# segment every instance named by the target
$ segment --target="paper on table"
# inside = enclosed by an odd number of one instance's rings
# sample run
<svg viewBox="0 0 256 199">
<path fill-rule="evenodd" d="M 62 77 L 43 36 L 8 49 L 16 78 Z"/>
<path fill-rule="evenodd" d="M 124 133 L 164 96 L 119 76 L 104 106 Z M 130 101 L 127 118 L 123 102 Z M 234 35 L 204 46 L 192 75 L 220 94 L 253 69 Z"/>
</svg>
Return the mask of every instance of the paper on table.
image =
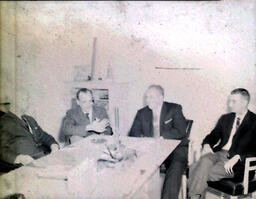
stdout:
<svg viewBox="0 0 256 199">
<path fill-rule="evenodd" d="M 60 179 L 67 179 L 68 171 L 68 169 L 64 166 L 58 165 L 54 165 L 56 166 L 49 166 L 46 168 L 42 169 L 38 169 L 36 173 L 38 178 L 42 178 L 41 179 L 45 178 Z"/>
</svg>

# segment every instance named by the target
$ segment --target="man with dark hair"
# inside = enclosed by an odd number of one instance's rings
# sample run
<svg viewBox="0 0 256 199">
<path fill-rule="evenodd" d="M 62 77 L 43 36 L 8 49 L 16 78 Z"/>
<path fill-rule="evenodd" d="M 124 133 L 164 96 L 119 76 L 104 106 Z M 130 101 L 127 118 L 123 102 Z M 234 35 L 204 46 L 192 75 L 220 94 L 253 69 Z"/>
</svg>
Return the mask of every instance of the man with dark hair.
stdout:
<svg viewBox="0 0 256 199">
<path fill-rule="evenodd" d="M 35 159 L 39 158 L 51 152 L 59 150 L 59 145 L 52 136 L 46 133 L 37 123 L 33 117 L 26 115 L 22 115 L 21 118 L 10 112 L 4 113 L 6 112 L 1 111 L 0 124 L 0 172 L 6 172 L 10 168 L 15 168 L 14 163 L 20 166 L 27 164 L 31 162 Z"/>
<path fill-rule="evenodd" d="M 166 169 L 167 167 L 161 198 L 164 199 L 178 199 L 179 190 L 180 188 L 182 175 L 185 170 L 187 166 L 188 146 L 188 141 L 186 133 L 186 121 L 183 115 L 181 105 L 172 103 L 164 102 L 164 91 L 162 87 L 158 85 L 150 85 L 146 92 L 146 100 L 147 106 L 139 110 L 136 115 L 133 124 L 129 133 L 129 136 L 138 137 L 153 137 L 157 139 L 161 137 L 168 139 L 175 139 L 182 140 L 180 144 L 177 147 L 165 161 Z"/>
<path fill-rule="evenodd" d="M 256 115 L 248 109 L 248 106 L 250 98 L 250 93 L 245 89 L 239 88 L 232 91 L 228 101 L 228 108 L 230 109 L 230 113 L 222 115 L 218 121 L 216 126 L 209 135 L 206 136 L 202 143 L 203 155 L 197 163 L 191 168 L 191 172 L 189 180 L 189 194 L 190 198 L 200 198 L 202 194 L 207 187 L 207 181 L 218 181 L 224 178 L 235 178 L 238 180 L 242 180 L 243 176 L 245 160 L 246 157 L 256 156 Z"/>
<path fill-rule="evenodd" d="M 66 115 L 63 120 L 63 126 L 62 131 L 66 136 L 69 143 L 73 143 L 95 133 L 102 133 L 108 135 L 112 135 L 112 129 L 110 126 L 107 113 L 105 109 L 94 104 L 93 94 L 92 91 L 86 88 L 82 88 L 77 91 L 76 98 L 77 106 L 67 111 Z"/>
</svg>

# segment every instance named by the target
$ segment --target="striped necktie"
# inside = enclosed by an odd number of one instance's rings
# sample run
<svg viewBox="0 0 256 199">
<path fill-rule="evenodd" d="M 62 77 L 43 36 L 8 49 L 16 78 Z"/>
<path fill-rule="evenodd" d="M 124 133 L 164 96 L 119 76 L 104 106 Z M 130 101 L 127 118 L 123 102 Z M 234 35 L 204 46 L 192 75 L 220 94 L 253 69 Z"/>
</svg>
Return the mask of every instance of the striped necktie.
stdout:
<svg viewBox="0 0 256 199">
<path fill-rule="evenodd" d="M 240 124 L 240 119 L 241 118 L 237 117 L 236 124 L 236 130 L 239 128 Z"/>
</svg>

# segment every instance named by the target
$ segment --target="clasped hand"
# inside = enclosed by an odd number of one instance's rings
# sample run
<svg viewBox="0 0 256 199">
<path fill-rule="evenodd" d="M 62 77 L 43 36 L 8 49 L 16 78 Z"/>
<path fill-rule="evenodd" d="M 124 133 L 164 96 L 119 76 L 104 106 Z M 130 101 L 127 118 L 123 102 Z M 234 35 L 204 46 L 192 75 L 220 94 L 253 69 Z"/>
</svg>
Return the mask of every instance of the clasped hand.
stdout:
<svg viewBox="0 0 256 199">
<path fill-rule="evenodd" d="M 93 131 L 101 133 L 105 131 L 106 127 L 109 126 L 109 121 L 108 119 L 104 119 L 100 120 L 101 119 L 95 118 L 97 119 L 90 124 L 86 126 L 86 130 L 89 131 Z"/>
<path fill-rule="evenodd" d="M 233 173 L 233 168 L 236 163 L 237 163 L 240 158 L 240 156 L 239 155 L 235 155 L 234 157 L 225 162 L 224 167 L 227 174 L 232 175 Z M 206 143 L 202 149 L 202 155 L 204 155 L 208 153 L 213 153 L 212 149 L 211 149 L 210 145 L 207 144 Z"/>
</svg>

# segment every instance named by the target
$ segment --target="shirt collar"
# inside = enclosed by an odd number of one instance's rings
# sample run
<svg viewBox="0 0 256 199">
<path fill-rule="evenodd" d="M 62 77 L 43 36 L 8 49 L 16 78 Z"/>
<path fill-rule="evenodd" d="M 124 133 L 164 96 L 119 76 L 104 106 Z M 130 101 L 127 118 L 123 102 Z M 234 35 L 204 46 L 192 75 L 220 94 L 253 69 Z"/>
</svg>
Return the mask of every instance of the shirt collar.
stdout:
<svg viewBox="0 0 256 199">
<path fill-rule="evenodd" d="M 149 109 L 153 111 L 153 112 L 156 111 L 156 113 L 160 113 L 162 109 L 163 103 L 162 103 L 156 108 L 158 109 L 154 110 L 149 107 Z"/>
<path fill-rule="evenodd" d="M 241 115 L 236 114 L 236 120 L 239 116 L 241 122 L 242 122 L 244 118 L 248 111 L 247 109 L 244 113 L 240 114 Z"/>
</svg>

